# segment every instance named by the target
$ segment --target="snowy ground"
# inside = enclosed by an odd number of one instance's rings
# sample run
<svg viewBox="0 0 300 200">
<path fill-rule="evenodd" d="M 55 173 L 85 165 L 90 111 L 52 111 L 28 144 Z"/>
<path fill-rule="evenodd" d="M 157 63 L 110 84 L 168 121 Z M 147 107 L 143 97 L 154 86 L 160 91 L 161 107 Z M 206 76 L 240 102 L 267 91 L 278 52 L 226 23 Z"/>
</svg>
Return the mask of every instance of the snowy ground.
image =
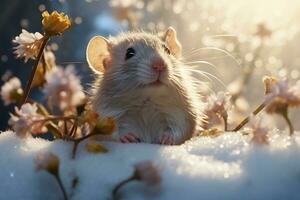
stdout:
<svg viewBox="0 0 300 200">
<path fill-rule="evenodd" d="M 110 199 L 113 186 L 119 181 L 128 177 L 132 173 L 134 164 L 143 160 L 153 160 L 163 168 L 161 187 L 150 188 L 141 183 L 132 183 L 124 187 L 121 191 L 123 199 L 158 199 L 163 200 L 186 199 L 191 200 L 208 199 L 252 199 L 279 199 L 300 199 L 300 132 L 296 132 L 297 137 L 291 138 L 284 135 L 277 135 L 274 130 L 269 146 L 260 146 L 250 143 L 250 137 L 235 133 L 228 133 L 215 138 L 205 137 L 199 137 L 187 142 L 183 145 L 171 147 L 147 144 L 132 144 L 104 143 L 110 152 L 103 154 L 90 154 L 80 145 L 76 160 L 71 160 L 71 144 L 63 141 L 50 142 L 45 140 L 31 138 L 24 140 L 18 138 L 11 132 L 4 132 L 0 134 L 0 199 L 20 199 L 24 200 L 47 199 L 63 199 L 54 177 L 43 171 L 35 172 L 34 158 L 39 151 L 49 151 L 59 155 L 61 161 L 60 173 L 69 195 L 75 200 L 90 199 Z M 79 183 L 76 190 L 72 193 L 71 186 L 71 181 L 76 174 L 79 178 Z"/>
</svg>

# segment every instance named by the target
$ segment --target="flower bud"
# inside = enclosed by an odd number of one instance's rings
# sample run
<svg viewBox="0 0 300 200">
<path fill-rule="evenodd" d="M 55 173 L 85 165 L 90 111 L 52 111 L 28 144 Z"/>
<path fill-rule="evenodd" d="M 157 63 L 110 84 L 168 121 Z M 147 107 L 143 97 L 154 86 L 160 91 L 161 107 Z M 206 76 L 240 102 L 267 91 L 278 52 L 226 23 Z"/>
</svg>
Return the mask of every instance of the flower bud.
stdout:
<svg viewBox="0 0 300 200">
<path fill-rule="evenodd" d="M 59 13 L 56 11 L 55 11 L 50 14 L 49 15 L 48 11 L 44 11 L 42 14 L 43 19 L 42 22 L 43 28 L 46 34 L 51 36 L 54 35 L 58 35 L 62 33 L 71 26 L 71 22 L 68 16 L 63 13 L 64 12 Z"/>
<path fill-rule="evenodd" d="M 44 170 L 55 176 L 58 175 L 58 171 L 60 162 L 58 157 L 55 154 L 51 153 L 41 153 L 39 154 L 38 154 L 35 161 L 36 165 L 36 169 L 37 171 L 42 170 Z"/>
</svg>

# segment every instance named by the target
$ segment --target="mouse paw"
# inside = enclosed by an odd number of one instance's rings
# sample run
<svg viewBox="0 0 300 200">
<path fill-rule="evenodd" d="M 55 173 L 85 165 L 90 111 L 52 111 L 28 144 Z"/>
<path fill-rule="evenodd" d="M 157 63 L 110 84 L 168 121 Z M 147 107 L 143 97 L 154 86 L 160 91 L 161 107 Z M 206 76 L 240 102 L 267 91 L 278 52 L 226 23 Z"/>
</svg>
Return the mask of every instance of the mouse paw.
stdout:
<svg viewBox="0 0 300 200">
<path fill-rule="evenodd" d="M 131 133 L 126 133 L 128 134 L 123 135 L 120 137 L 120 141 L 123 143 L 140 143 L 141 141 L 136 135 L 130 132 Z"/>
<path fill-rule="evenodd" d="M 166 145 L 174 145 L 175 143 L 175 139 L 172 133 L 164 133 L 159 139 L 159 144 Z"/>
</svg>

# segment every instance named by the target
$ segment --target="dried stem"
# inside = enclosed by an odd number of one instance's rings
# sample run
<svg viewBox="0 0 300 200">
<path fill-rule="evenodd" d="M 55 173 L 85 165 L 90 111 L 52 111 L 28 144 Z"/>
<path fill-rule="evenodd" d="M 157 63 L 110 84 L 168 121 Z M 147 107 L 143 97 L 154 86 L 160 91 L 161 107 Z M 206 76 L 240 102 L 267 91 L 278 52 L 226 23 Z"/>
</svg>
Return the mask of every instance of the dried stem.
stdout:
<svg viewBox="0 0 300 200">
<path fill-rule="evenodd" d="M 72 151 L 72 159 L 75 159 L 76 157 L 77 148 L 80 142 L 92 136 L 97 135 L 99 134 L 96 134 L 92 133 L 94 134 L 89 134 L 84 136 L 80 138 L 74 139 L 70 138 L 67 140 L 70 140 L 74 142 L 73 148 Z"/>
<path fill-rule="evenodd" d="M 43 54 L 44 50 L 44 49 L 46 45 L 49 40 L 50 37 L 47 35 L 45 35 L 43 39 L 43 41 L 39 50 L 39 51 L 38 55 L 36 59 L 30 75 L 30 77 L 26 85 L 24 95 L 22 100 L 20 106 L 24 104 L 27 100 L 28 97 L 31 90 L 32 84 L 34 77 L 36 71 L 39 63 Z"/>
<path fill-rule="evenodd" d="M 249 122 L 251 116 L 246 117 L 236 128 L 233 129 L 234 133 L 235 132 L 239 130 L 246 124 Z M 258 106 L 252 113 L 254 115 L 256 115 L 265 108 L 266 104 L 264 101 L 263 103 Z"/>
<path fill-rule="evenodd" d="M 76 116 L 71 115 L 69 116 L 48 116 L 47 118 L 39 120 L 35 120 L 34 123 L 46 122 L 48 121 L 63 120 L 67 120 L 76 119 Z"/>
<path fill-rule="evenodd" d="M 224 131 L 228 131 L 228 116 L 226 115 L 222 115 L 222 117 L 224 124 Z"/>
<path fill-rule="evenodd" d="M 287 111 L 282 113 L 281 114 L 287 123 L 289 128 L 289 132 L 290 136 L 293 135 L 294 131 L 294 128 L 291 122 L 291 121 L 288 116 L 288 112 Z"/>
<path fill-rule="evenodd" d="M 120 188 L 124 186 L 126 184 L 130 182 L 135 180 L 136 178 L 134 175 L 122 181 L 115 186 L 112 192 L 112 194 L 113 200 L 117 200 L 119 199 L 117 195 L 118 192 Z"/>
<path fill-rule="evenodd" d="M 68 197 L 65 189 L 59 175 L 57 174 L 53 176 L 56 178 L 56 179 L 63 194 L 64 198 L 64 200 L 68 200 Z"/>
</svg>

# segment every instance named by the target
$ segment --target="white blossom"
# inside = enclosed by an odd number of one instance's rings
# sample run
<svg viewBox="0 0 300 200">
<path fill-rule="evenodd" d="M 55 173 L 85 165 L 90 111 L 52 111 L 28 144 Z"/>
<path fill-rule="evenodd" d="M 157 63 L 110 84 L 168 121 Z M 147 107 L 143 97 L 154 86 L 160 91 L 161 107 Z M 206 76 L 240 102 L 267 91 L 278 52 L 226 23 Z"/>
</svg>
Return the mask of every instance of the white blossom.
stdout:
<svg viewBox="0 0 300 200">
<path fill-rule="evenodd" d="M 12 103 L 17 102 L 15 101 L 19 99 L 18 98 L 22 96 L 23 92 L 22 88 L 21 87 L 21 82 L 19 78 L 15 77 L 11 78 L 1 87 L 1 97 L 4 102 L 5 105 L 8 105 Z"/>
<path fill-rule="evenodd" d="M 50 71 L 46 73 L 46 83 L 44 88 L 44 92 L 53 105 L 58 106 L 62 110 L 67 110 L 75 107 L 83 103 L 85 96 L 82 90 L 81 82 L 78 76 L 76 76 L 73 66 L 69 66 L 64 69 L 60 67 L 55 67 Z"/>
<path fill-rule="evenodd" d="M 275 112 L 278 108 L 286 107 L 287 106 L 299 106 L 300 104 L 300 95 L 299 88 L 300 88 L 299 84 L 295 84 L 294 86 L 290 87 L 287 80 L 286 79 L 282 80 L 278 80 L 274 78 L 270 77 L 264 77 L 263 81 L 265 85 L 266 97 L 266 102 L 268 102 L 268 105 L 266 109 L 267 112 L 271 113 Z"/>
<path fill-rule="evenodd" d="M 221 118 L 227 118 L 228 114 L 228 111 L 231 106 L 230 100 L 231 96 L 228 94 L 223 92 L 219 92 L 216 94 L 214 93 L 207 97 L 205 111 L 204 109 L 204 113 L 208 119 L 207 118 L 208 122 L 207 123 L 209 127 L 214 124 L 216 124 L 220 123 Z"/>
<path fill-rule="evenodd" d="M 252 115 L 248 123 L 248 126 L 253 134 L 252 141 L 258 144 L 268 144 L 268 134 L 270 130 L 271 123 L 267 116 L 266 115 L 254 116 Z"/>
<path fill-rule="evenodd" d="M 26 63 L 28 60 L 29 59 L 36 59 L 36 57 L 39 51 L 40 46 L 41 46 L 43 35 L 38 32 L 34 33 L 31 33 L 27 31 L 24 29 L 22 29 L 22 33 L 18 36 L 16 36 L 14 40 L 12 42 L 18 45 L 19 46 L 14 47 L 14 53 L 16 54 L 17 58 L 21 58 L 24 57 Z"/>
<path fill-rule="evenodd" d="M 41 115 L 37 113 L 37 108 L 36 104 L 33 104 L 27 103 L 22 105 L 20 109 L 16 107 L 15 108 L 15 114 L 10 114 L 11 118 L 10 118 L 8 123 L 19 136 L 24 137 L 30 134 L 34 134 L 43 133 L 47 131 L 47 129 L 44 125 L 46 124 L 42 121 L 45 118 Z"/>
</svg>

